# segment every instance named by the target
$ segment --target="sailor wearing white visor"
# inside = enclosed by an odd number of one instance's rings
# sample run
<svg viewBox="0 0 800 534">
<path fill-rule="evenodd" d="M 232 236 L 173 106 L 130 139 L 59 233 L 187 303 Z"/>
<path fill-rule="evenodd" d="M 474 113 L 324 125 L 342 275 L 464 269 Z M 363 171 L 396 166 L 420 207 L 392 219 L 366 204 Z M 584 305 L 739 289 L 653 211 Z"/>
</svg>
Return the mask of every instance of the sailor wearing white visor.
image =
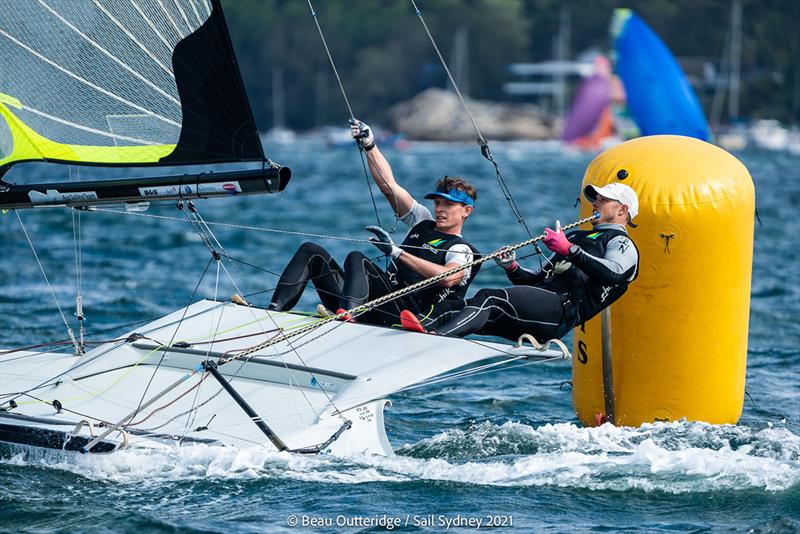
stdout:
<svg viewBox="0 0 800 534">
<path fill-rule="evenodd" d="M 338 314 L 399 289 L 472 261 L 478 252 L 461 234 L 465 222 L 474 209 L 477 196 L 476 188 L 463 178 L 446 176 L 437 181 L 434 191 L 424 196 L 433 201 L 433 212 L 416 201 L 408 191 L 397 183 L 390 165 L 377 146 L 371 127 L 355 119 L 351 123 L 351 134 L 366 153 L 370 171 L 375 182 L 409 232 L 401 243 L 395 244 L 388 233 L 377 225 L 365 227 L 375 235 L 369 241 L 392 260 L 385 271 L 359 250 L 350 252 L 341 267 L 322 246 L 309 242 L 301 245 L 283 272 L 268 309 L 282 311 L 291 309 L 296 305 L 309 281 L 313 283 L 322 302 L 320 313 L 336 310 Z M 358 318 L 359 322 L 389 326 L 400 322 L 401 311 L 428 325 L 439 324 L 464 306 L 466 291 L 480 268 L 476 266 L 444 279 L 434 285 L 391 301 L 367 312 Z"/>
<path fill-rule="evenodd" d="M 591 318 L 623 295 L 638 273 L 638 251 L 626 231 L 626 224 L 631 224 L 638 211 L 638 198 L 634 190 L 620 182 L 601 187 L 589 185 L 582 191 L 598 216 L 592 221 L 593 229 L 573 231 L 566 236 L 557 222 L 555 231 L 547 227 L 544 243 L 555 254 L 546 265 L 550 266 L 536 273 L 518 266 L 513 252 L 496 259 L 497 263 L 505 269 L 513 287 L 481 290 L 472 298 L 467 300 L 467 306 L 436 330 L 438 334 L 460 336 L 476 333 L 501 336 L 514 341 L 527 332 L 541 342 L 562 337 L 575 326 Z"/>
</svg>

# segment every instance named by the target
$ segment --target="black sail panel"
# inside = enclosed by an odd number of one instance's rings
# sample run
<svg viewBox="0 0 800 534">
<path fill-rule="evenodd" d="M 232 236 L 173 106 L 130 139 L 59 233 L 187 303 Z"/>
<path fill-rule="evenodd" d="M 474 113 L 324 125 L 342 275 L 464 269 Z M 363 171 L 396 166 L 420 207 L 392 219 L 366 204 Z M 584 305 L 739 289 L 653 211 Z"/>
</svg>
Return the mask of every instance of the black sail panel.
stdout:
<svg viewBox="0 0 800 534">
<path fill-rule="evenodd" d="M 197 30 L 178 44 L 173 55 L 173 65 L 177 87 L 183 111 L 183 125 L 176 149 L 169 155 L 161 159 L 162 163 L 176 164 L 196 161 L 200 159 L 226 161 L 264 159 L 263 151 L 238 67 L 219 0 L 212 0 L 213 10 L 207 21 Z"/>
</svg>

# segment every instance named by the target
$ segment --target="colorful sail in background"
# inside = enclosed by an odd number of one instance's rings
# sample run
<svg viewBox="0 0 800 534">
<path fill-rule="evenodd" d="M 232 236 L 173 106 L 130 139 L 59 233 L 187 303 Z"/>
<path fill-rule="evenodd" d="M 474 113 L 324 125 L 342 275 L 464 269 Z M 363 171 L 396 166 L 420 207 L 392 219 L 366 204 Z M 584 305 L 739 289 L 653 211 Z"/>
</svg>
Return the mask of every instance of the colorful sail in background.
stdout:
<svg viewBox="0 0 800 534">
<path fill-rule="evenodd" d="M 638 125 L 641 135 L 674 134 L 709 140 L 711 131 L 696 95 L 674 57 L 662 41 L 638 16 L 628 9 L 617 9 L 614 13 L 611 30 L 616 53 L 615 71 L 623 83 L 626 95 L 628 111 Z"/>
<path fill-rule="evenodd" d="M 611 110 L 611 105 L 614 100 L 612 75 L 607 60 L 601 56 L 597 56 L 595 63 L 595 74 L 584 79 L 578 87 L 566 118 L 561 138 L 565 142 L 586 149 L 595 149 L 600 147 L 605 139 L 613 136 L 614 132 L 613 118 Z"/>
<path fill-rule="evenodd" d="M 145 0 L 134 2 L 91 2 L 84 0 L 48 0 L 32 1 L 0 0 L 0 71 L 6 73 L 0 77 L 0 176 L 13 164 L 23 161 L 49 161 L 85 164 L 120 165 L 167 165 L 264 160 L 264 155 L 218 0 L 168 2 Z"/>
</svg>

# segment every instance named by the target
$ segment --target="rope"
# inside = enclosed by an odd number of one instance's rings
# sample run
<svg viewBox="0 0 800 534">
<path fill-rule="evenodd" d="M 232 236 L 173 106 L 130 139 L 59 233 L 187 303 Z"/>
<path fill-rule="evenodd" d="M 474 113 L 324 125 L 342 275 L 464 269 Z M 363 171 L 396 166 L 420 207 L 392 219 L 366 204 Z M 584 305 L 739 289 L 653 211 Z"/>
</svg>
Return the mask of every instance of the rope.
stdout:
<svg viewBox="0 0 800 534">
<path fill-rule="evenodd" d="M 322 41 L 326 53 L 332 68 L 349 113 L 351 119 L 355 120 L 354 114 L 337 69 L 334 62 L 325 38 L 317 17 L 317 15 L 310 0 L 307 0 L 308 5 Z"/>
<path fill-rule="evenodd" d="M 315 10 L 310 0 L 307 0 L 308 5 L 324 47 L 327 56 L 338 84 L 349 113 L 350 119 L 353 123 L 356 120 L 351 106 L 342 82 L 320 24 Z M 357 147 L 358 145 L 362 165 L 367 183 L 370 196 L 378 226 L 382 226 L 374 194 L 372 188 L 372 184 L 368 174 L 367 166 L 364 160 L 363 152 L 363 148 L 360 143 L 356 142 Z"/>
<path fill-rule="evenodd" d="M 195 206 L 190 201 L 187 215 L 188 219 L 190 214 L 195 220 L 198 226 L 193 225 L 211 252 L 213 258 L 222 269 L 239 294 L 243 293 L 223 262 L 222 257 L 213 247 L 212 241 L 218 245 L 220 249 L 224 252 L 224 248 L 204 220 Z M 291 350 L 304 367 L 308 368 L 308 366 L 292 344 L 288 343 Z M 326 398 L 331 406 L 336 407 L 332 399 L 317 381 L 320 390 Z M 256 316 L 254 311 L 248 307 L 250 313 L 258 326 L 261 327 L 261 323 Z M 313 405 L 304 392 L 300 391 L 311 409 L 313 410 Z M 271 315 L 269 315 L 270 320 L 272 321 L 278 332 L 282 331 Z M 278 356 L 285 367 L 288 371 L 288 365 L 279 354 Z M 340 414 L 341 419 L 346 422 L 346 418 Z M 171 340 L 168 345 L 173 344 Z M 266 333 L 262 327 L 262 332 Z M 312 377 L 316 378 L 312 372 Z"/>
<path fill-rule="evenodd" d="M 433 277 L 426 279 L 338 314 L 323 318 L 318 321 L 309 324 L 294 331 L 245 349 L 240 353 L 218 361 L 218 365 L 223 365 L 228 362 L 254 353 L 267 347 L 314 330 L 328 323 L 342 319 L 349 315 L 355 317 L 381 305 L 418 290 L 429 286 L 467 269 L 513 251 L 535 243 L 545 238 L 547 234 L 541 234 L 525 241 L 499 249 L 475 260 L 453 268 Z M 598 215 L 593 215 L 569 224 L 563 227 L 565 231 L 595 219 Z"/>
<path fill-rule="evenodd" d="M 145 402 L 145 398 L 150 387 L 168 351 L 164 350 L 158 362 L 154 368 L 153 372 L 143 392 L 136 409 L 124 420 L 116 426 L 120 426 L 128 420 L 138 416 L 139 410 L 151 404 L 151 401 Z M 213 257 L 205 267 L 192 293 L 175 330 L 167 346 L 171 346 L 188 311 L 188 309 L 204 278 L 213 260 Z M 162 396 L 168 392 L 165 391 L 158 395 Z M 192 372 L 193 375 L 197 370 Z"/>
<path fill-rule="evenodd" d="M 367 239 L 362 239 L 342 236 L 285 230 L 273 228 L 252 226 L 210 221 L 204 221 L 207 226 L 217 226 L 226 228 L 244 230 L 283 234 L 321 239 L 335 240 L 372 245 L 372 242 Z M 182 222 L 188 222 L 182 218 L 136 212 L 132 212 L 98 208 L 91 211 L 96 212 L 102 212 L 116 214 Z M 415 249 L 424 250 L 429 250 L 428 248 L 421 246 L 402 245 L 403 250 L 411 250 Z"/>
<path fill-rule="evenodd" d="M 489 148 L 488 143 L 482 134 L 472 114 L 468 105 L 459 88 L 430 31 L 420 10 L 417 6 L 414 0 L 410 0 L 415 12 L 419 19 L 458 97 L 478 136 L 477 142 L 484 158 L 488 160 L 494 167 L 497 179 L 499 183 L 501 191 L 504 195 L 518 223 L 522 224 L 529 238 L 533 236 L 532 235 L 504 179 L 497 163 L 494 159 Z M 537 254 L 542 254 L 541 250 L 536 246 Z"/>
<path fill-rule="evenodd" d="M 457 84 L 448 67 L 421 13 L 414 0 L 410 0 L 415 12 L 419 19 L 445 71 L 473 126 L 478 136 L 478 144 L 485 143 L 485 139 L 480 131 L 474 118 Z"/>
<path fill-rule="evenodd" d="M 82 294 L 82 249 L 81 226 L 81 212 L 76 209 L 72 209 L 72 216 L 75 262 L 76 268 L 76 308 L 75 315 L 79 322 L 79 338 L 80 354 L 85 353 L 85 341 L 84 337 L 85 333 Z M 73 176 L 72 174 L 73 166 L 68 166 L 69 180 L 73 182 Z M 76 178 L 79 180 L 80 169 L 75 165 Z"/>
</svg>

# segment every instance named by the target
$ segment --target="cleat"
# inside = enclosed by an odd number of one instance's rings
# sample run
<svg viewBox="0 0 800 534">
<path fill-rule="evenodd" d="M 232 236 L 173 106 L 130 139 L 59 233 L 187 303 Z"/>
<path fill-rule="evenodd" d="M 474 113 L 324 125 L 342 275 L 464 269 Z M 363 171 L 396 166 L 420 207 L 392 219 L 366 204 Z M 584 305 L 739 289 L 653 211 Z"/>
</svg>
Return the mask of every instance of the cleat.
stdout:
<svg viewBox="0 0 800 534">
<path fill-rule="evenodd" d="M 422 333 L 427 333 L 425 329 L 417 317 L 411 311 L 406 309 L 401 311 L 400 315 L 400 319 L 402 327 L 407 331 Z"/>
<path fill-rule="evenodd" d="M 231 297 L 231 302 L 238 305 L 245 306 L 249 306 L 249 304 L 243 297 L 236 293 L 234 293 Z"/>
<path fill-rule="evenodd" d="M 330 317 L 334 315 L 335 314 L 328 309 L 322 304 L 318 304 L 316 308 L 317 312 L 317 314 L 321 317 Z"/>
<path fill-rule="evenodd" d="M 337 315 L 345 314 L 343 316 L 338 319 L 339 320 L 345 322 L 354 323 L 356 322 L 354 318 L 343 308 L 339 308 L 336 312 L 336 316 Z"/>
</svg>

